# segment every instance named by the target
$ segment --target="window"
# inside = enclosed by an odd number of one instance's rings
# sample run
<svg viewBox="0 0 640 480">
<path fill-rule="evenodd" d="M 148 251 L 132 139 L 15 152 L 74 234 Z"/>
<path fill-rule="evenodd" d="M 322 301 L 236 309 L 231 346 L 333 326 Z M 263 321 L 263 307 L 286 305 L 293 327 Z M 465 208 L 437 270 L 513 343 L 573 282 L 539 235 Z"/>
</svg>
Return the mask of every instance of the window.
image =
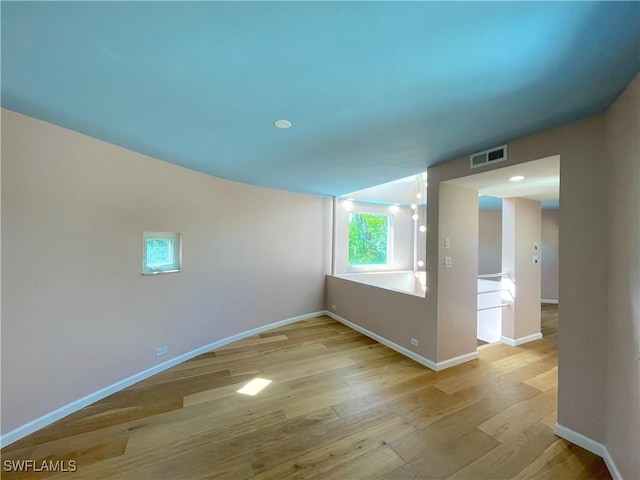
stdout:
<svg viewBox="0 0 640 480">
<path fill-rule="evenodd" d="M 146 275 L 173 272 L 181 271 L 181 237 L 180 233 L 155 232 L 144 232 L 143 237 L 143 259 L 142 274 Z"/>
<path fill-rule="evenodd" d="M 359 213 L 351 213 L 349 219 L 349 266 L 385 265 L 390 262 L 389 253 L 390 236 L 392 224 L 392 216 L 383 214 Z"/>
</svg>

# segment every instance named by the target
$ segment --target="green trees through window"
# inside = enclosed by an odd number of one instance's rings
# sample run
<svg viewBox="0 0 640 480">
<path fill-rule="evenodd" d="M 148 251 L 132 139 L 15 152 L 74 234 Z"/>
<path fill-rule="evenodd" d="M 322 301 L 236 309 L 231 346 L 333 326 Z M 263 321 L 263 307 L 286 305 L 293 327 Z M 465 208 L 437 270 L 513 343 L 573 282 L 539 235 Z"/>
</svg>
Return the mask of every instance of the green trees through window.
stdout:
<svg viewBox="0 0 640 480">
<path fill-rule="evenodd" d="M 349 223 L 349 265 L 355 266 L 366 265 L 380 265 L 387 264 L 389 260 L 388 249 L 390 216 L 388 215 L 361 213 L 351 213 Z"/>
<path fill-rule="evenodd" d="M 148 238 L 146 241 L 146 265 L 153 267 L 171 264 L 174 263 L 173 253 L 174 251 L 172 238 Z"/>
<path fill-rule="evenodd" d="M 177 272 L 181 270 L 181 234 L 173 232 L 143 232 L 143 247 L 142 270 L 142 275 L 151 275 L 161 273 Z"/>
</svg>

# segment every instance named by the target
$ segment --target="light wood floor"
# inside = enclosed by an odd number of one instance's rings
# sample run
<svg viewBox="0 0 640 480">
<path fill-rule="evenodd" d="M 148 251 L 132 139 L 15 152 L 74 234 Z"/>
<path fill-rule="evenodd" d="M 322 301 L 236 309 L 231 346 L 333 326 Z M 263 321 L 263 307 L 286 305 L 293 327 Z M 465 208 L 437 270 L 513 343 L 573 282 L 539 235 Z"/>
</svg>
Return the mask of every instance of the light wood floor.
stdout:
<svg viewBox="0 0 640 480">
<path fill-rule="evenodd" d="M 502 345 L 480 347 L 480 360 L 435 373 L 327 317 L 296 323 L 227 346 L 184 363 L 111 396 L 3 449 L 2 460 L 74 460 L 78 464 L 76 473 L 3 473 L 1 478 L 148 479 L 360 479 L 505 478 L 564 479 L 610 478 L 602 459 L 553 435 L 552 427 L 556 420 L 557 374 L 557 308 L 543 307 L 543 339 L 516 348 Z M 273 382 L 253 398 L 235 392 L 256 376 Z"/>
</svg>

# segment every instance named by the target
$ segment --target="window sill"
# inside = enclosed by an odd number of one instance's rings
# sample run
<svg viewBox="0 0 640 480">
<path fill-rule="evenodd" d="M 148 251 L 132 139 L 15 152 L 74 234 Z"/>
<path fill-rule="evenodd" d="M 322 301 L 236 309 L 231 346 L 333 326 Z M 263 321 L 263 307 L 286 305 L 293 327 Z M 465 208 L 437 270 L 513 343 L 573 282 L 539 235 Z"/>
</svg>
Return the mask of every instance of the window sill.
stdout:
<svg viewBox="0 0 640 480">
<path fill-rule="evenodd" d="M 367 272 L 365 273 L 386 272 L 395 271 L 397 270 L 394 265 L 390 265 L 386 264 L 387 265 L 378 265 L 356 266 L 352 266 L 350 265 L 346 267 L 347 272 L 352 273 Z"/>
<path fill-rule="evenodd" d="M 154 275 L 172 273 L 176 273 L 181 272 L 181 269 L 178 269 L 174 270 L 157 271 L 151 272 L 144 272 L 140 274 L 143 276 L 150 276 Z"/>
</svg>

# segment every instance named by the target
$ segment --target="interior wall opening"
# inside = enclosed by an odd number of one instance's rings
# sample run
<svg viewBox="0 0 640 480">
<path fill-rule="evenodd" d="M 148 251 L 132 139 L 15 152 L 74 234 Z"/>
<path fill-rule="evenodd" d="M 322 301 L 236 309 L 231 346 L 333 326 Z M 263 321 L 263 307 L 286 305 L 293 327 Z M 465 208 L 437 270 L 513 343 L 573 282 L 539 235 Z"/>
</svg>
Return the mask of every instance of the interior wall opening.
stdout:
<svg viewBox="0 0 640 480">
<path fill-rule="evenodd" d="M 553 156 L 529 162 L 479 173 L 450 181 L 456 185 L 477 189 L 479 197 L 477 309 L 477 342 L 479 346 L 499 341 L 515 345 L 527 342 L 541 337 L 540 313 L 540 303 L 549 296 L 558 301 L 557 284 L 558 258 L 557 259 L 560 178 L 559 173 L 560 156 Z"/>
<path fill-rule="evenodd" d="M 427 172 L 422 173 L 344 195 L 334 200 L 334 275 L 353 281 L 424 297 L 426 290 L 426 224 Z"/>
</svg>

